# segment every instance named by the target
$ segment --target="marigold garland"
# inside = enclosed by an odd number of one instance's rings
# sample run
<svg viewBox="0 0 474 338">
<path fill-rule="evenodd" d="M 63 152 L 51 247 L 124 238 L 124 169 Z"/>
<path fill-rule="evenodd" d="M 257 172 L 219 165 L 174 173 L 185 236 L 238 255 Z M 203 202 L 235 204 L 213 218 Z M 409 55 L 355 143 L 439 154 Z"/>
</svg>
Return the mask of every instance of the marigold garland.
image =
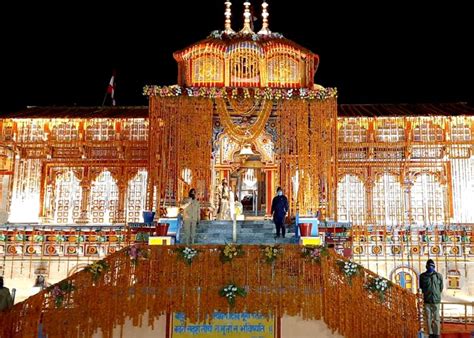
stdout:
<svg viewBox="0 0 474 338">
<path fill-rule="evenodd" d="M 204 245 L 199 247 L 199 258 L 189 267 L 176 263 L 175 247 L 163 246 L 150 247 L 149 264 L 132 265 L 126 248 L 103 259 L 110 268 L 101 274 L 104 278 L 100 284 L 91 287 L 91 276 L 89 271 L 79 271 L 67 279 L 76 287 L 72 297 L 67 298 L 67 316 L 64 316 L 64 306 L 56 308 L 51 297 L 44 297 L 49 293 L 41 292 L 16 305 L 0 317 L 0 337 L 37 337 L 38 324 L 42 321 L 43 331 L 49 338 L 81 336 L 85 338 L 91 337 L 100 329 L 105 337 L 113 337 L 114 328 L 123 326 L 126 319 L 130 318 L 135 326 L 143 326 L 154 321 L 170 312 L 185 312 L 191 322 L 203 321 L 223 306 L 223 301 L 230 302 L 219 293 L 232 274 L 232 284 L 248 290 L 250 297 L 236 296 L 233 311 L 280 316 L 301 316 L 306 320 L 324 320 L 330 328 L 344 336 L 367 337 L 416 337 L 419 328 L 418 321 L 405 319 L 417 317 L 416 295 L 395 285 L 385 292 L 383 307 L 378 299 L 368 296 L 365 280 L 376 275 L 369 271 L 361 268 L 360 275 L 354 276 L 351 286 L 341 277 L 337 261 L 344 259 L 330 250 L 327 256 L 321 258 L 321 264 L 314 264 L 302 257 L 300 245 L 286 245 L 274 268 L 262 262 L 262 250 L 260 246 L 245 245 L 245 259 L 238 259 L 229 264 L 220 264 L 222 246 Z M 377 321 L 373 320 L 373 313 L 377 314 Z"/>
<path fill-rule="evenodd" d="M 306 88 L 296 89 L 272 88 L 227 88 L 213 87 L 209 88 L 205 87 L 182 87 L 178 85 L 166 86 L 154 86 L 152 85 L 143 87 L 143 94 L 147 96 L 172 97 L 181 96 L 211 98 L 235 98 L 239 97 L 272 100 L 278 100 L 282 99 L 286 100 L 295 99 L 323 100 L 337 97 L 337 89 L 333 88 L 310 89 Z"/>
</svg>

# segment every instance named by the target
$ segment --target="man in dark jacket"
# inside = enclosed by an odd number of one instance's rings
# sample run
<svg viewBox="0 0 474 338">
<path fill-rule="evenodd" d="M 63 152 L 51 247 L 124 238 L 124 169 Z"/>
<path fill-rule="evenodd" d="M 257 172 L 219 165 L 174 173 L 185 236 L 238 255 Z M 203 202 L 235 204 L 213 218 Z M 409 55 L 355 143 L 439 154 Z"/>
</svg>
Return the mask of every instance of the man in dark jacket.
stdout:
<svg viewBox="0 0 474 338">
<path fill-rule="evenodd" d="M 8 288 L 4 287 L 4 282 L 3 277 L 0 276 L 0 312 L 7 309 L 11 308 L 13 305 L 13 301 L 12 297 Z"/>
<path fill-rule="evenodd" d="M 280 229 L 282 234 L 283 238 L 285 237 L 285 228 L 284 223 L 286 215 L 289 209 L 289 206 L 287 197 L 283 195 L 283 190 L 279 186 L 277 189 L 277 196 L 274 197 L 272 201 L 272 206 L 271 210 L 273 217 L 274 222 L 276 226 L 276 237 L 279 238 L 280 236 Z"/>
<path fill-rule="evenodd" d="M 424 309 L 430 338 L 435 338 L 440 337 L 440 312 L 441 294 L 443 290 L 443 278 L 441 274 L 435 271 L 435 264 L 433 260 L 429 259 L 426 264 L 427 271 L 420 275 L 420 287 L 422 290 L 424 297 Z"/>
</svg>

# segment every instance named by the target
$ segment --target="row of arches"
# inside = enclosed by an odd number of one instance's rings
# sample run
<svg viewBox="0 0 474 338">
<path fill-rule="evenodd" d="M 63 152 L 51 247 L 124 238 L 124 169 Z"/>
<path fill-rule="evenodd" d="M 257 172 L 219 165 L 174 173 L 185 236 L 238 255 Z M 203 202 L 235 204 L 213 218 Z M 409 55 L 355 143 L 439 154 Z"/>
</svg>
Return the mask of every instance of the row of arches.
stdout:
<svg viewBox="0 0 474 338">
<path fill-rule="evenodd" d="M 59 224 L 75 223 L 80 216 L 81 210 L 82 188 L 79 180 L 71 169 L 57 175 L 55 184 L 53 188 L 51 211 L 53 222 Z M 116 181 L 113 177 L 110 171 L 106 170 L 99 174 L 91 184 L 91 191 L 88 206 L 89 215 L 91 223 L 100 224 L 109 224 L 114 222 L 118 211 L 119 197 L 119 189 Z M 139 170 L 137 174 L 127 182 L 125 212 L 125 222 L 138 222 L 142 220 L 142 212 L 145 208 L 145 204 L 147 183 L 147 170 Z"/>
<path fill-rule="evenodd" d="M 339 221 L 351 222 L 355 225 L 362 225 L 370 223 L 385 226 L 397 226 L 409 223 L 409 219 L 415 224 L 423 226 L 445 224 L 447 217 L 447 199 L 445 187 L 439 183 L 437 177 L 430 173 L 423 173 L 415 177 L 414 181 L 404 185 L 400 183 L 399 177 L 388 172 L 377 177 L 372 187 L 368 188 L 359 176 L 351 174 L 344 175 L 338 184 L 337 195 L 337 212 Z"/>
</svg>

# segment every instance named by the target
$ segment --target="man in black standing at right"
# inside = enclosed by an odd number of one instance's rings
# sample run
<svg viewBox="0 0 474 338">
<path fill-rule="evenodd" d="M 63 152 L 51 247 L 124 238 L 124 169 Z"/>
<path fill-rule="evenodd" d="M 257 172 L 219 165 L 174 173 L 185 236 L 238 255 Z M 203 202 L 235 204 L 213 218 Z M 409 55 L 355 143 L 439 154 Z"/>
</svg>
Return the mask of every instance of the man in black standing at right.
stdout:
<svg viewBox="0 0 474 338">
<path fill-rule="evenodd" d="M 283 190 L 279 187 L 277 189 L 277 196 L 274 197 L 272 201 L 272 206 L 271 210 L 273 218 L 276 228 L 276 238 L 280 238 L 280 231 L 282 234 L 283 238 L 285 238 L 285 227 L 284 223 L 287 212 L 288 214 L 289 206 L 287 197 L 283 195 Z"/>
</svg>

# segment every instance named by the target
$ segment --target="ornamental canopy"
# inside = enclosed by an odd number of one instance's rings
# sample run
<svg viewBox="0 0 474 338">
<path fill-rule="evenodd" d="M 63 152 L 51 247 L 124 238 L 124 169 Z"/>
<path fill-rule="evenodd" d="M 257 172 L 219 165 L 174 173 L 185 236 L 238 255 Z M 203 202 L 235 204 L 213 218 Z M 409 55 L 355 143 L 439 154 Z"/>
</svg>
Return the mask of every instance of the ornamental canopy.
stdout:
<svg viewBox="0 0 474 338">
<path fill-rule="evenodd" d="M 232 30 L 230 20 L 230 1 L 226 1 L 226 25 L 224 31 L 213 31 L 207 38 L 173 54 L 178 64 L 178 84 L 187 87 L 253 87 L 292 88 L 312 88 L 319 61 L 318 55 L 285 38 L 281 34 L 270 32 L 268 25 L 268 5 L 264 0 L 262 7 L 263 27 L 258 33 L 254 32 L 250 23 L 250 2 L 245 2 L 244 23 L 243 29 L 237 33 Z"/>
</svg>

